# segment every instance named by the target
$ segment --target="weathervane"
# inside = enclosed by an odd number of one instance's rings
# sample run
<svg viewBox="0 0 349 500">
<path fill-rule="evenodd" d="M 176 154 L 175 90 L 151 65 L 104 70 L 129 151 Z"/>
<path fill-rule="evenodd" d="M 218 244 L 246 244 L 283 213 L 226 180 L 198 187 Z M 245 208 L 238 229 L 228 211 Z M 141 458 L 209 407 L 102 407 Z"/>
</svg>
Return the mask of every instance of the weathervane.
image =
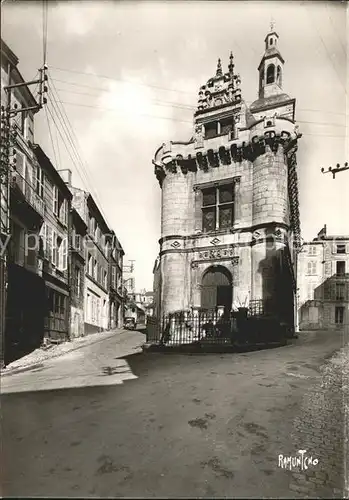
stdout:
<svg viewBox="0 0 349 500">
<path fill-rule="evenodd" d="M 270 28 L 271 33 L 273 31 L 274 31 L 275 26 L 275 22 L 273 18 L 274 17 L 271 17 Z"/>
</svg>

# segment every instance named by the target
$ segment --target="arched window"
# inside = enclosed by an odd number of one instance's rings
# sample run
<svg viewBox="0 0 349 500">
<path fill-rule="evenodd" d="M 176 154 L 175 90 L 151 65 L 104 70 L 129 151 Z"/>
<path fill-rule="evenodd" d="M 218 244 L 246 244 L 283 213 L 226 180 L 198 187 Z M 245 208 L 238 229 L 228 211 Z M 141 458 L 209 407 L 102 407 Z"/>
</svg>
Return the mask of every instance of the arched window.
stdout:
<svg viewBox="0 0 349 500">
<path fill-rule="evenodd" d="M 275 80 L 275 68 L 274 64 L 272 64 L 268 66 L 267 71 L 267 79 L 266 83 L 269 84 L 274 82 Z"/>
<path fill-rule="evenodd" d="M 277 69 L 277 83 L 280 87 L 282 84 L 282 71 L 280 66 L 278 66 Z"/>
<path fill-rule="evenodd" d="M 271 37 L 270 41 L 270 45 L 274 44 L 273 43 L 273 39 Z"/>
</svg>

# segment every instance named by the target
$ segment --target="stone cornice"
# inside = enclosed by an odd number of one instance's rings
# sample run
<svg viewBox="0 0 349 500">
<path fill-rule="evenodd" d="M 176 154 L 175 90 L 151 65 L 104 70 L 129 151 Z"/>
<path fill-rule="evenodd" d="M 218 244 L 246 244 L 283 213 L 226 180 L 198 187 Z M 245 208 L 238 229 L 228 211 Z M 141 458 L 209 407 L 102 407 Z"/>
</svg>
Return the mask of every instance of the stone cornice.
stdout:
<svg viewBox="0 0 349 500">
<path fill-rule="evenodd" d="M 252 233 L 260 229 L 264 228 L 268 228 L 272 229 L 277 228 L 289 229 L 289 225 L 285 224 L 285 223 L 273 221 L 273 222 L 262 223 L 255 225 L 253 225 L 231 230 L 232 229 L 218 231 L 206 232 L 208 233 L 200 232 L 199 234 L 183 235 L 171 235 L 165 236 L 159 239 L 159 243 L 161 246 L 164 242 L 174 240 L 179 240 L 188 241 L 194 239 L 199 239 L 212 236 L 213 237 L 221 234 L 240 233 L 244 233 L 248 232 Z M 211 246 L 206 248 L 212 248 Z"/>
<path fill-rule="evenodd" d="M 291 132 L 287 130 L 283 130 L 277 133 L 272 126 L 265 126 L 269 130 L 260 129 L 252 130 L 249 135 L 252 139 L 240 142 L 234 141 L 230 144 L 221 145 L 215 148 L 209 148 L 196 152 L 180 154 L 167 156 L 167 164 L 161 161 L 152 160 L 155 167 L 155 174 L 161 186 L 167 173 L 175 174 L 180 173 L 185 174 L 199 170 L 207 171 L 211 168 L 216 168 L 222 165 L 229 165 L 232 163 L 240 163 L 245 160 L 252 162 L 259 156 L 265 154 L 268 150 L 275 153 L 278 151 L 279 147 L 283 148 L 288 157 L 292 156 L 297 145 L 297 141 L 302 135 L 298 133 L 298 128 L 292 124 L 294 130 Z"/>
</svg>

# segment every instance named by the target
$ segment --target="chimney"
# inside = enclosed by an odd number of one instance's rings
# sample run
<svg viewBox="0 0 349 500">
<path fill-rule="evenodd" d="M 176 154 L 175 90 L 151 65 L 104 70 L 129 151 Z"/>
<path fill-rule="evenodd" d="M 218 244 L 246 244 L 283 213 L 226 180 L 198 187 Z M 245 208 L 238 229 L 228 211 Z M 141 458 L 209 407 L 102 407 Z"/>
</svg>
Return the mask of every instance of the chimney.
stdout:
<svg viewBox="0 0 349 500">
<path fill-rule="evenodd" d="M 319 232 L 317 236 L 318 239 L 322 239 L 326 237 L 327 235 L 327 228 L 325 223 L 324 226 Z"/>
<path fill-rule="evenodd" d="M 59 173 L 63 180 L 67 185 L 69 188 L 72 184 L 72 171 L 69 169 L 65 169 L 61 170 L 58 170 L 58 174 Z"/>
</svg>

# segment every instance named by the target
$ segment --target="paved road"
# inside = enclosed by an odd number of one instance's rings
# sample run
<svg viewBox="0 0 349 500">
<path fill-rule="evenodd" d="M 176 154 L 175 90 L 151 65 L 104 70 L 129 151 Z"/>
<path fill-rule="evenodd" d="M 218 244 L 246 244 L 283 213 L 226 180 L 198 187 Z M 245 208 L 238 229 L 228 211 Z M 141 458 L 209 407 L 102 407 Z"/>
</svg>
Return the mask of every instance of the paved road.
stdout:
<svg viewBox="0 0 349 500">
<path fill-rule="evenodd" d="M 120 336 L 121 347 L 113 337 L 45 364 L 40 371 L 15 375 L 3 379 L 2 414 L 4 476 L 3 481 L 3 496 L 41 496 L 184 497 L 293 497 L 296 493 L 289 491 L 290 471 L 278 468 L 278 454 L 294 455 L 296 451 L 290 437 L 293 423 L 305 392 L 320 378 L 319 366 L 342 344 L 341 334 L 332 333 L 311 333 L 287 347 L 241 354 L 185 355 L 181 354 L 139 353 L 120 358 L 137 350 L 144 336 L 136 332 Z"/>
</svg>

